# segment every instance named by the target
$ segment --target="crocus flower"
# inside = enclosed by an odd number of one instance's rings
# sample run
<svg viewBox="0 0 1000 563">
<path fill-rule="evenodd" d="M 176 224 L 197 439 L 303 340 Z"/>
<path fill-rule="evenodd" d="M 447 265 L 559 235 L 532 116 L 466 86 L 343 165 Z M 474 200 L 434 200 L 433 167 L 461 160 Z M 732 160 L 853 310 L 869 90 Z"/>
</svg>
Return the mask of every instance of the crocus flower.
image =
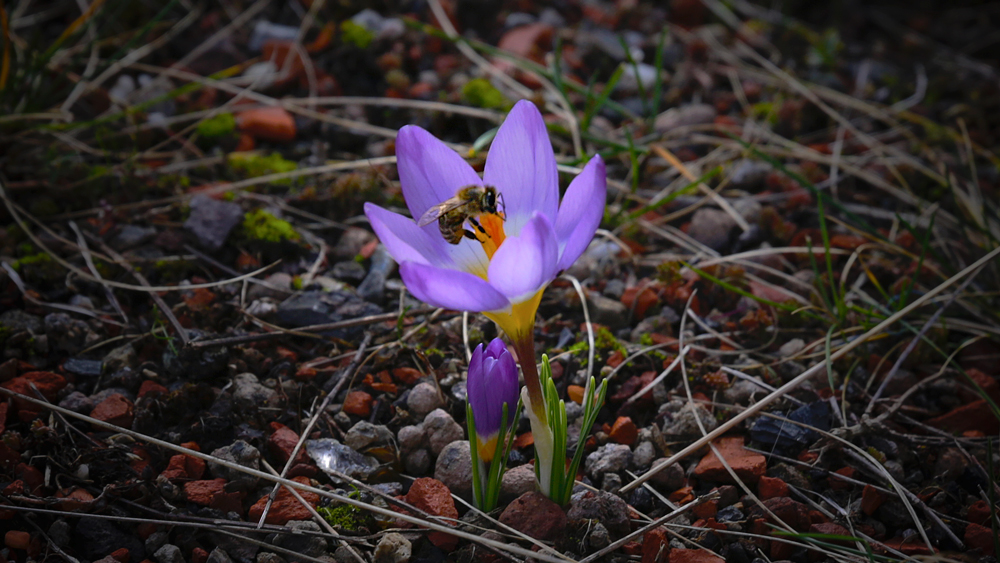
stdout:
<svg viewBox="0 0 1000 563">
<path fill-rule="evenodd" d="M 482 180 L 462 157 L 419 126 L 405 126 L 399 131 L 396 142 L 397 164 L 403 195 L 412 217 L 420 218 L 428 209 L 455 196 L 459 189 L 472 185 L 494 186 L 500 195 L 502 216 L 490 214 L 478 218 L 486 233 L 479 241 L 464 238 L 454 246 L 443 239 L 436 221 L 419 228 L 412 219 L 368 203 L 364 210 L 381 242 L 399 264 L 400 274 L 410 292 L 426 303 L 443 308 L 485 313 L 508 334 L 520 355 L 530 349 L 530 357 L 522 357 L 522 368 L 534 371 L 532 338 L 535 314 L 544 288 L 563 270 L 569 267 L 585 250 L 601 220 L 605 206 L 606 180 L 604 163 L 599 156 L 592 157 L 579 175 L 571 182 L 560 205 L 556 161 L 542 116 L 532 102 L 523 100 L 516 104 L 500 127 L 488 154 Z M 541 398 L 536 378 L 525 375 L 531 399 Z"/>
<path fill-rule="evenodd" d="M 503 414 L 503 404 L 508 408 L 507 431 L 513 420 L 519 394 L 519 387 L 517 366 L 502 339 L 496 338 L 484 349 L 483 344 L 479 344 L 473 353 L 469 363 L 467 385 L 468 398 L 473 413 L 477 437 L 478 456 L 484 463 L 492 461 L 500 432 Z"/>
<path fill-rule="evenodd" d="M 548 495 L 548 477 L 554 444 L 535 360 L 533 336 L 535 316 L 544 288 L 583 253 L 598 227 L 605 207 L 606 180 L 604 163 L 598 155 L 590 159 L 578 176 L 570 183 L 560 204 L 557 165 L 542 116 L 531 101 L 519 100 L 500 127 L 489 150 L 482 178 L 453 150 L 418 126 L 403 126 L 396 138 L 397 165 L 403 194 L 412 219 L 368 203 L 364 211 L 381 242 L 399 265 L 400 274 L 410 292 L 426 303 L 449 309 L 480 312 L 497 323 L 510 338 L 524 372 L 525 398 L 533 434 L 542 491 Z M 435 221 L 420 228 L 415 222 L 429 209 L 454 197 L 460 189 L 473 185 L 490 186 L 498 191 L 499 213 L 478 216 L 482 233 L 452 245 L 443 237 Z"/>
</svg>

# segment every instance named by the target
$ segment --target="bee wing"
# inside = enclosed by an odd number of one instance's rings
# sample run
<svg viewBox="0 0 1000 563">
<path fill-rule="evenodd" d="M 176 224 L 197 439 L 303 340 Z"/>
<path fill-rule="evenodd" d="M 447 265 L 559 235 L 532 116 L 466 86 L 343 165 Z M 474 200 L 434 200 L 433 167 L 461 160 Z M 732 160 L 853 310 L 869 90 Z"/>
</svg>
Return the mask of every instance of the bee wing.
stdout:
<svg viewBox="0 0 1000 563">
<path fill-rule="evenodd" d="M 455 197 L 431 207 L 421 216 L 417 222 L 417 227 L 422 227 L 427 225 L 440 218 L 442 214 L 466 205 L 467 203 Z"/>
</svg>

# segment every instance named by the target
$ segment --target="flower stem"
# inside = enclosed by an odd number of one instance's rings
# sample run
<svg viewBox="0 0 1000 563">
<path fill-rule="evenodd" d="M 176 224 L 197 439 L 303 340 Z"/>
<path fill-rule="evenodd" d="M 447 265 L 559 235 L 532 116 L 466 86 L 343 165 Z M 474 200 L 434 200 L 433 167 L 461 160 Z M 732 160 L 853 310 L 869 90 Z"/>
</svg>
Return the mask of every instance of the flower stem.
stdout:
<svg viewBox="0 0 1000 563">
<path fill-rule="evenodd" d="M 544 406 L 545 404 L 537 367 L 533 337 L 534 327 L 533 322 L 524 333 L 510 336 L 521 367 L 530 401 L 530 406 L 537 417 L 544 424 L 548 423 Z"/>
</svg>

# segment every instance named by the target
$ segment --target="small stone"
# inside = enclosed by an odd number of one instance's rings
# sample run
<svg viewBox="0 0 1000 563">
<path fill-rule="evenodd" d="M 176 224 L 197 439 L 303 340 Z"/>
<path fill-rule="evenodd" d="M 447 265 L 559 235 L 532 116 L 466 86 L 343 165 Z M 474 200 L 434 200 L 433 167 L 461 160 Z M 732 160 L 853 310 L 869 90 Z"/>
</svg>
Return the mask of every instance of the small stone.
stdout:
<svg viewBox="0 0 1000 563">
<path fill-rule="evenodd" d="M 246 413 L 254 413 L 260 408 L 274 406 L 277 402 L 278 396 L 275 391 L 260 384 L 258 379 L 253 373 L 244 373 L 234 376 L 232 395 L 235 408 Z"/>
<path fill-rule="evenodd" d="M 628 417 L 618 417 L 611 429 L 609 436 L 613 441 L 619 444 L 630 446 L 634 443 L 638 436 L 638 431 L 633 421 Z"/>
<path fill-rule="evenodd" d="M 615 299 L 611 299 L 595 292 L 587 292 L 587 303 L 592 322 L 606 326 L 612 330 L 623 328 L 627 325 L 629 314 L 628 307 L 620 301 Z"/>
<path fill-rule="evenodd" d="M 789 341 L 784 344 L 779 348 L 778 352 L 779 358 L 789 358 L 797 354 L 805 348 L 805 341 L 797 338 Z"/>
<path fill-rule="evenodd" d="M 454 421 L 450 414 L 442 409 L 436 409 L 427 415 L 422 425 L 427 433 L 431 454 L 435 456 L 439 455 L 447 445 L 464 437 L 464 431 L 462 427 Z"/>
<path fill-rule="evenodd" d="M 94 407 L 93 400 L 89 397 L 81 392 L 77 391 L 73 391 L 59 402 L 59 406 L 78 413 L 88 413 L 92 411 Z"/>
<path fill-rule="evenodd" d="M 118 250 L 123 250 L 135 247 L 145 243 L 153 239 L 157 234 L 157 230 L 152 227 L 144 227 L 136 225 L 126 224 L 121 227 L 119 231 L 111 241 L 111 245 Z"/>
<path fill-rule="evenodd" d="M 286 525 L 293 532 L 289 534 L 278 534 L 274 542 L 276 546 L 310 557 L 318 557 L 325 554 L 328 547 L 327 540 L 322 535 L 314 534 L 307 535 L 297 531 L 318 533 L 323 531 L 319 525 L 312 521 L 289 521 Z"/>
<path fill-rule="evenodd" d="M 865 514 L 869 516 L 873 515 L 886 499 L 885 494 L 870 485 L 865 485 L 863 490 L 860 508 Z"/>
<path fill-rule="evenodd" d="M 306 440 L 306 451 L 320 469 L 329 474 L 335 481 L 340 482 L 341 478 L 336 473 L 343 474 L 356 479 L 363 480 L 367 479 L 369 475 L 378 469 L 380 463 L 375 458 L 364 455 L 345 445 L 333 439 Z"/>
<path fill-rule="evenodd" d="M 351 282 L 359 282 L 365 278 L 366 274 L 365 268 L 359 263 L 353 260 L 336 262 L 330 271 L 329 275 L 339 280 Z"/>
<path fill-rule="evenodd" d="M 374 563 L 409 563 L 412 551 L 411 542 L 399 533 L 391 532 L 385 535 L 381 538 L 376 546 L 374 554 Z"/>
<path fill-rule="evenodd" d="M 709 124 L 713 123 L 716 115 L 716 110 L 712 105 L 706 104 L 690 104 L 685 106 L 669 109 L 655 117 L 654 128 L 659 132 L 669 132 L 675 128 L 699 125 Z"/>
<path fill-rule="evenodd" d="M 260 20 L 255 25 L 250 37 L 248 44 L 248 48 L 252 51 L 260 51 L 265 42 L 275 40 L 294 40 L 298 35 L 299 30 L 298 26 L 292 26 L 276 24 L 266 20 Z"/>
<path fill-rule="evenodd" d="M 134 347 L 129 343 L 111 350 L 104 358 L 102 364 L 102 369 L 104 373 L 114 373 L 126 368 L 131 368 L 135 366 L 136 362 L 136 355 Z"/>
<path fill-rule="evenodd" d="M 752 396 L 756 393 L 760 393 L 765 390 L 760 386 L 751 381 L 742 379 L 738 379 L 729 387 L 723 391 L 723 396 L 728 403 L 740 405 L 744 405 L 748 404 Z"/>
<path fill-rule="evenodd" d="M 243 212 L 241 206 L 235 203 L 217 200 L 203 194 L 197 194 L 190 200 L 190 214 L 183 226 L 196 237 L 201 246 L 211 251 L 217 250 L 222 247 L 230 233 L 243 219 Z"/>
<path fill-rule="evenodd" d="M 766 470 L 766 460 L 763 455 L 748 451 L 743 446 L 743 437 L 726 437 L 718 440 L 715 444 L 719 452 L 738 477 L 748 483 L 756 483 Z M 694 477 L 711 481 L 730 483 L 734 482 L 730 473 L 723 465 L 714 452 L 710 452 L 699 463 L 694 472 Z"/>
<path fill-rule="evenodd" d="M 678 409 L 673 411 L 672 419 L 668 422 L 664 422 L 663 433 L 669 436 L 688 436 L 701 435 L 702 431 L 698 424 L 698 419 L 706 432 L 710 432 L 718 426 L 718 421 L 703 405 L 692 402 L 686 402 Z M 667 406 L 672 405 L 668 402 Z"/>
<path fill-rule="evenodd" d="M 434 478 L 442 482 L 455 494 L 467 500 L 472 500 L 472 465 L 470 444 L 467 440 L 452 441 L 441 450 L 435 465 Z"/>
<path fill-rule="evenodd" d="M 573 497 L 567 516 L 571 520 L 596 520 L 602 523 L 612 534 L 616 539 L 629 533 L 630 529 L 629 522 L 629 511 L 627 503 L 616 495 L 601 491 L 587 491 Z"/>
<path fill-rule="evenodd" d="M 721 251 L 725 249 L 730 242 L 732 229 L 737 226 L 736 220 L 724 211 L 710 208 L 700 208 L 692 217 L 688 234 L 693 239 L 714 250 Z"/>
<path fill-rule="evenodd" d="M 673 463 L 653 474 L 650 480 L 654 483 L 659 485 L 666 491 L 672 492 L 683 487 L 688 483 L 682 467 L 678 463 Z M 656 468 L 660 466 L 667 458 L 660 458 L 654 462 L 651 467 Z"/>
<path fill-rule="evenodd" d="M 226 551 L 219 547 L 215 547 L 209 554 L 206 563 L 232 563 L 232 559 Z"/>
<path fill-rule="evenodd" d="M 611 472 L 619 472 L 627 469 L 632 460 L 632 453 L 629 447 L 621 444 L 605 444 L 592 453 L 586 458 L 585 467 L 586 473 L 596 480 L 600 478 L 603 474 Z"/>
<path fill-rule="evenodd" d="M 633 453 L 632 468 L 639 470 L 644 470 L 650 466 L 656 456 L 655 446 L 650 441 L 641 441 L 636 447 Z"/>
<path fill-rule="evenodd" d="M 444 406 L 444 402 L 440 396 L 436 387 L 430 383 L 424 382 L 416 385 L 410 392 L 407 398 L 407 405 L 410 411 L 418 418 L 422 418 L 432 411 Z"/>
<path fill-rule="evenodd" d="M 91 417 L 97 420 L 125 428 L 131 428 L 134 418 L 134 405 L 129 399 L 118 393 L 111 395 L 97 405 L 90 414 Z M 104 430 L 100 426 L 96 428 Z"/>
<path fill-rule="evenodd" d="M 244 440 L 237 440 L 231 444 L 217 449 L 211 452 L 211 456 L 255 470 L 260 470 L 260 451 Z M 213 476 L 227 480 L 230 484 L 247 491 L 254 489 L 259 482 L 259 478 L 234 469 L 215 463 L 208 463 Z"/>
<path fill-rule="evenodd" d="M 369 393 L 362 391 L 351 391 L 347 396 L 341 409 L 346 413 L 364 418 L 370 416 L 373 401 L 373 397 Z"/>
<path fill-rule="evenodd" d="M 157 563 L 185 563 L 181 550 L 178 546 L 171 544 L 166 544 L 158 549 L 153 555 L 154 558 Z"/>
<path fill-rule="evenodd" d="M 397 438 L 401 452 L 409 452 L 426 446 L 427 435 L 426 431 L 422 425 L 411 425 L 402 427 L 398 433 Z"/>
<path fill-rule="evenodd" d="M 558 505 L 539 492 L 530 492 L 522 495 L 509 504 L 504 510 L 499 518 L 500 522 L 532 537 L 539 540 L 545 541 L 557 538 L 564 532 L 567 521 L 567 516 Z"/>
<path fill-rule="evenodd" d="M 935 478 L 943 482 L 948 482 L 953 481 L 964 473 L 968 465 L 966 459 L 961 450 L 953 447 L 948 448 L 944 448 L 940 453 L 934 467 L 933 474 Z"/>
<path fill-rule="evenodd" d="M 271 552 L 267 551 L 258 552 L 254 560 L 257 563 L 286 563 L 285 559 L 276 553 Z M 351 563 L 356 563 L 356 559 L 351 558 Z"/>
<path fill-rule="evenodd" d="M 504 474 L 501 481 L 501 498 L 506 499 L 512 499 L 533 491 L 537 490 L 537 482 L 533 465 L 527 463 L 508 469 Z"/>
<path fill-rule="evenodd" d="M 430 453 L 425 449 L 418 449 L 408 454 L 404 460 L 404 466 L 407 472 L 416 475 L 423 475 L 427 473 L 431 467 L 432 463 Z"/>
<path fill-rule="evenodd" d="M 347 433 L 344 438 L 344 443 L 353 449 L 360 451 L 376 445 L 386 445 L 391 443 L 393 439 L 392 432 L 384 426 L 372 424 L 366 421 L 358 421 Z"/>
</svg>

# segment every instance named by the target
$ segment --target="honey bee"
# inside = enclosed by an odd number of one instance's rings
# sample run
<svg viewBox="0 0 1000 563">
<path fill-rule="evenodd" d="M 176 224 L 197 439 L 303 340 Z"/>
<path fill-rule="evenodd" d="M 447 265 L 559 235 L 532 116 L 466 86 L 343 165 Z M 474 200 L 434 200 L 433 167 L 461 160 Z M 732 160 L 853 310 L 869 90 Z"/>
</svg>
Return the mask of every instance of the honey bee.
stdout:
<svg viewBox="0 0 1000 563">
<path fill-rule="evenodd" d="M 477 220 L 478 216 L 488 214 L 498 214 L 497 202 L 503 205 L 502 194 L 498 194 L 496 188 L 491 186 L 470 185 L 459 189 L 456 195 L 441 203 L 431 207 L 418 219 L 417 225 L 421 227 L 426 226 L 436 219 L 439 224 L 440 233 L 450 244 L 457 245 L 463 237 L 482 242 L 478 235 L 464 226 L 467 221 L 478 231 L 484 235 L 488 236 L 485 230 Z"/>
</svg>

